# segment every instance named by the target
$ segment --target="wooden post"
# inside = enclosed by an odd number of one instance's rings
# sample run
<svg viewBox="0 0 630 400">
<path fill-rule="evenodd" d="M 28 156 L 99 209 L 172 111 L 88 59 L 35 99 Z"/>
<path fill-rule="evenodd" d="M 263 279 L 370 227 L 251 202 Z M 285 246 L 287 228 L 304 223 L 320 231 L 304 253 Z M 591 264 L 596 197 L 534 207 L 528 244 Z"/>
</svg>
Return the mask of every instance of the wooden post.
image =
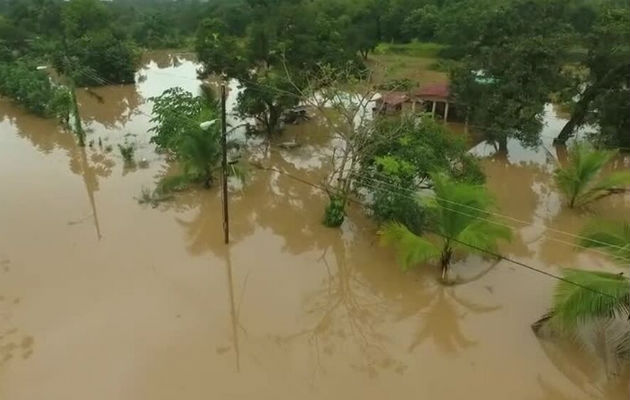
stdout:
<svg viewBox="0 0 630 400">
<path fill-rule="evenodd" d="M 449 105 L 448 101 L 446 102 L 445 103 L 444 120 L 445 125 L 447 122 L 448 115 L 449 109 Z"/>
<path fill-rule="evenodd" d="M 224 83 L 221 86 L 221 122 L 222 136 L 221 140 L 222 148 L 222 189 L 223 211 L 223 215 L 224 219 L 223 223 L 224 235 L 224 240 L 225 244 L 229 244 L 229 225 L 228 202 L 227 172 L 227 140 L 226 117 L 226 89 Z"/>
<path fill-rule="evenodd" d="M 431 111 L 432 118 L 435 118 L 436 108 L 436 101 L 433 101 L 432 104 L 432 113 Z"/>
</svg>

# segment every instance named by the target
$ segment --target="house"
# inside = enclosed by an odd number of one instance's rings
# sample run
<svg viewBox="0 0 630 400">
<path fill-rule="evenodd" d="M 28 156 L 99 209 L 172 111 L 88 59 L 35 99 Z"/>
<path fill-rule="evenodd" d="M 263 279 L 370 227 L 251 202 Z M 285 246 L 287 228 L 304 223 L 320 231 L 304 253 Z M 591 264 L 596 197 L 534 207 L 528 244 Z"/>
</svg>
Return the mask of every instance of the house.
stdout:
<svg viewBox="0 0 630 400">
<path fill-rule="evenodd" d="M 373 109 L 374 113 L 387 114 L 393 114 L 402 111 L 404 104 L 409 102 L 410 98 L 408 94 L 404 92 L 394 91 L 386 92 L 381 94 L 379 98 L 375 100 L 375 105 Z"/>
<path fill-rule="evenodd" d="M 433 117 L 437 113 L 441 113 L 445 122 L 448 120 L 450 91 L 448 83 L 440 83 L 438 84 L 433 84 L 421 87 L 411 93 L 412 110 L 415 112 L 417 107 L 421 107 L 420 111 L 431 112 Z"/>
</svg>

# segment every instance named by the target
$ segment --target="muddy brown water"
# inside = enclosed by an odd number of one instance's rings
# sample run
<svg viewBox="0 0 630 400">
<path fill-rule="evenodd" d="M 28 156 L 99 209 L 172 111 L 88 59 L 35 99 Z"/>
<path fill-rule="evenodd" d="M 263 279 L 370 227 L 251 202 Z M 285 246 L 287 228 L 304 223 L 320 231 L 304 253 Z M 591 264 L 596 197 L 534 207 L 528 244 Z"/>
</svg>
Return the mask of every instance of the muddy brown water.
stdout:
<svg viewBox="0 0 630 400">
<path fill-rule="evenodd" d="M 80 93 L 81 112 L 93 147 L 79 150 L 72 135 L 59 129 L 54 122 L 30 116 L 5 100 L 0 100 L 0 397 L 12 400 L 65 399 L 374 399 L 410 397 L 428 399 L 628 399 L 628 369 L 608 378 L 601 361 L 567 342 L 561 345 L 539 340 L 529 328 L 549 307 L 554 280 L 502 261 L 480 278 L 462 286 L 444 287 L 437 283 L 438 271 L 428 268 L 405 274 L 398 269 L 391 251 L 378 245 L 375 225 L 356 208 L 339 231 L 320 224 L 326 197 L 316 189 L 277 172 L 253 170 L 245 187 L 230 192 L 232 243 L 228 248 L 222 242 L 220 196 L 218 189 L 191 191 L 155 208 L 137 204 L 142 186 L 153 187 L 157 177 L 169 171 L 169 163 L 148 144 L 150 97 L 173 85 L 196 91 L 195 62 L 164 51 L 148 56 L 137 85 L 106 87 Z M 501 247 L 502 253 L 556 274 L 567 265 L 615 270 L 610 261 L 598 253 L 575 250 L 571 238 L 544 227 L 577 233 L 591 215 L 628 220 L 628 196 L 605 200 L 587 213 L 566 210 L 551 178 L 553 148 L 526 150 L 511 142 L 509 156 L 496 155 L 488 144 L 480 143 L 472 151 L 483 156 L 490 190 L 497 196 L 500 212 L 531 224 L 508 223 L 516 227 L 514 242 Z M 325 131 L 313 124 L 288 127 L 283 139 L 295 137 L 303 146 L 292 150 L 277 149 L 259 156 L 261 163 L 314 182 L 325 176 L 330 139 Z M 149 167 L 125 167 L 116 146 L 126 140 L 138 143 L 137 160 L 145 158 Z M 455 263 L 454 275 L 471 277 L 493 262 L 472 256 Z M 627 161 L 619 160 L 619 168 L 628 168 Z"/>
</svg>

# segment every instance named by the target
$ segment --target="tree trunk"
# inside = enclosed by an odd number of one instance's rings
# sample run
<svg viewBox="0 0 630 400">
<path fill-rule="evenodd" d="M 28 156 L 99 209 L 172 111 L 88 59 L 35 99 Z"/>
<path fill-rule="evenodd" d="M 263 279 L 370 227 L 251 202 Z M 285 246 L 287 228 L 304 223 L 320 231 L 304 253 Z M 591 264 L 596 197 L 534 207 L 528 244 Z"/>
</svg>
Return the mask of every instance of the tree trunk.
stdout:
<svg viewBox="0 0 630 400">
<path fill-rule="evenodd" d="M 575 130 L 578 126 L 582 125 L 587 115 L 590 103 L 593 101 L 597 93 L 597 89 L 596 85 L 591 85 L 584 93 L 578 102 L 577 102 L 569 120 L 564 126 L 558 135 L 554 140 L 554 144 L 562 145 L 566 143 L 569 138 L 573 136 Z"/>
<path fill-rule="evenodd" d="M 447 276 L 448 272 L 448 267 L 449 267 L 452 255 L 452 251 L 448 240 L 443 249 L 440 261 L 441 267 L 441 279 L 444 284 L 448 282 Z"/>
<path fill-rule="evenodd" d="M 610 70 L 599 80 L 592 83 L 584 92 L 574 109 L 570 118 L 554 141 L 554 144 L 564 144 L 574 134 L 574 130 L 583 123 L 588 113 L 589 107 L 592 102 L 600 92 L 609 88 L 615 84 L 616 80 L 624 77 L 630 65 L 624 64 Z"/>
</svg>

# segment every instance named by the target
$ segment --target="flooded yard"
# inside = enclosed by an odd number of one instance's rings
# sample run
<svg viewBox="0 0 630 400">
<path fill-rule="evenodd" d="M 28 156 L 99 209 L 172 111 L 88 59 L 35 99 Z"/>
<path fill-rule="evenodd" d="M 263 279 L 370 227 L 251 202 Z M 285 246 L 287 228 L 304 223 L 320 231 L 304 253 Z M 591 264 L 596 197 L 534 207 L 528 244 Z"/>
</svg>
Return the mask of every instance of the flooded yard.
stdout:
<svg viewBox="0 0 630 400">
<path fill-rule="evenodd" d="M 196 64 L 187 57 L 161 52 L 150 55 L 138 73 L 137 85 L 103 87 L 79 92 L 81 115 L 88 129 L 86 149 L 77 148 L 74 136 L 58 127 L 54 121 L 34 117 L 0 98 L 0 398 L 9 400 L 84 399 L 170 400 L 175 399 L 382 399 L 387 398 L 517 400 L 628 399 L 630 373 L 607 374 L 603 361 L 570 344 L 537 339 L 529 326 L 548 310 L 555 280 L 504 260 L 499 262 L 472 256 L 455 263 L 453 273 L 467 278 L 491 263 L 497 264 L 484 276 L 465 285 L 441 286 L 438 269 L 422 268 L 410 273 L 401 272 L 390 249 L 378 246 L 377 226 L 356 206 L 339 230 L 324 227 L 321 222 L 326 194 L 296 178 L 318 183 L 326 173 L 331 137 L 313 122 L 286 128 L 282 140 L 295 138 L 302 146 L 288 151 L 272 145 L 272 152 L 255 155 L 260 163 L 279 171 L 252 169 L 244 187 L 230 190 L 231 245 L 223 245 L 221 201 L 219 188 L 191 190 L 153 208 L 136 201 L 143 187 L 153 188 L 157 179 L 171 168 L 164 155 L 157 154 L 149 141 L 150 98 L 175 85 L 197 92 Z M 482 157 L 489 189 L 496 195 L 503 221 L 516 229 L 512 244 L 501 246 L 500 253 L 557 275 L 563 267 L 590 267 L 615 271 L 609 259 L 595 251 L 575 249 L 574 236 L 591 217 L 629 220 L 630 195 L 604 199 L 587 212 L 567 210 L 552 180 L 555 152 L 550 140 L 559 122 L 550 106 L 544 146 L 532 151 L 510 141 L 506 157 L 482 142 L 471 150 Z M 116 145 L 125 141 L 137 143 L 136 159 L 147 162 L 126 168 Z M 618 168 L 628 168 L 628 159 L 619 158 Z"/>
</svg>

